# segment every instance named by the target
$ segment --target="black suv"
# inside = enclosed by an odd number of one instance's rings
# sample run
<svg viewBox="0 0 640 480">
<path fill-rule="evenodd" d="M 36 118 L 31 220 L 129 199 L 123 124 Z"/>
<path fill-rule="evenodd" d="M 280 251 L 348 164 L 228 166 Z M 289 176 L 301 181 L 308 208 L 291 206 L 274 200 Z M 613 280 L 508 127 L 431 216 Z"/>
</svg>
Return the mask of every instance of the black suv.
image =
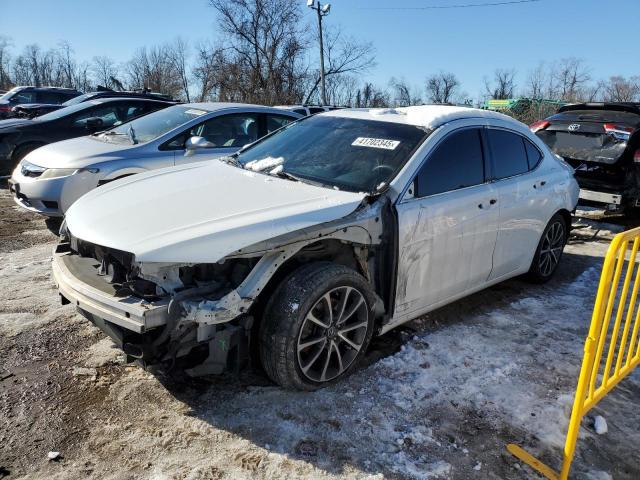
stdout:
<svg viewBox="0 0 640 480">
<path fill-rule="evenodd" d="M 57 104 L 45 104 L 47 103 L 21 105 L 13 109 L 14 116 L 26 118 L 33 118 L 56 110 L 60 108 L 73 105 L 91 100 L 103 98 L 140 98 L 169 101 L 173 101 L 171 97 L 145 90 L 127 91 L 116 91 L 99 86 L 97 91 L 83 94 L 65 102 L 61 105 Z"/>
<path fill-rule="evenodd" d="M 0 96 L 0 119 L 7 118 L 13 116 L 13 109 L 17 106 L 27 104 L 49 104 L 59 106 L 65 102 L 82 95 L 82 92 L 73 89 L 54 87 L 44 87 L 20 86 L 12 89 Z"/>
<path fill-rule="evenodd" d="M 581 188 L 580 197 L 583 203 L 606 205 L 607 209 L 617 211 L 636 207 L 640 207 L 640 103 L 582 103 L 562 106 L 556 114 L 544 120 L 534 123 L 529 127 L 557 154 L 564 158 L 575 170 L 575 176 Z"/>
</svg>

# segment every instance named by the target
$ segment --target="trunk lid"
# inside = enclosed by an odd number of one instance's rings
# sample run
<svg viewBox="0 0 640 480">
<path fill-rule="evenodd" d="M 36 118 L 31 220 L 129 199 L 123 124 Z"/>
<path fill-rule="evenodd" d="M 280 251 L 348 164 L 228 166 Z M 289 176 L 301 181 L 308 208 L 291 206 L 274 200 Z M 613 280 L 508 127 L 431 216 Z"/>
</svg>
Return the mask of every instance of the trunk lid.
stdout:
<svg viewBox="0 0 640 480">
<path fill-rule="evenodd" d="M 606 165 L 613 165 L 621 159 L 625 153 L 632 133 L 640 124 L 640 115 L 631 112 L 600 110 L 572 110 L 558 113 L 546 120 L 550 123 L 545 127 L 535 132 L 554 152 L 572 163 L 577 167 L 576 163 L 588 162 Z"/>
</svg>

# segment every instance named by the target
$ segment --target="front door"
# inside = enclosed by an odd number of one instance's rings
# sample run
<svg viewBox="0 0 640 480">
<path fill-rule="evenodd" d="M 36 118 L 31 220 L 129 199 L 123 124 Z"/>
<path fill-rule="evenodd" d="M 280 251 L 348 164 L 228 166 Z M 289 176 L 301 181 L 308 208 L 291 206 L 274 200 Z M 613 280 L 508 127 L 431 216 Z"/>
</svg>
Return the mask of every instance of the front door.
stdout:
<svg viewBox="0 0 640 480">
<path fill-rule="evenodd" d="M 497 234 L 498 211 L 497 196 L 493 186 L 487 182 L 486 167 L 482 145 L 481 129 L 476 127 L 457 130 L 446 136 L 429 156 L 417 175 L 408 193 L 397 206 L 399 229 L 399 252 L 396 300 L 396 313 L 401 315 L 419 312 L 487 282 L 492 270 L 492 257 Z"/>
</svg>

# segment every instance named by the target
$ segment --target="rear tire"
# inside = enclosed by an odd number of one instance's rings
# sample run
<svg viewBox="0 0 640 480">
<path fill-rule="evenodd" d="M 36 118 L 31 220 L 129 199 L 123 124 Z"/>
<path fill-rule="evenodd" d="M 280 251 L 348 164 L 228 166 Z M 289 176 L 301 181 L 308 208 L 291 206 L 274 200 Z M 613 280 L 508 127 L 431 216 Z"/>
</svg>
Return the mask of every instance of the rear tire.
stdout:
<svg viewBox="0 0 640 480">
<path fill-rule="evenodd" d="M 566 245 L 568 237 L 568 227 L 565 220 L 561 214 L 556 213 L 551 219 L 543 232 L 537 248 L 529 271 L 525 277 L 530 281 L 536 283 L 544 283 L 551 279 L 556 271 L 561 259 L 564 247 Z"/>
<path fill-rule="evenodd" d="M 260 328 L 259 347 L 260 359 L 266 373 L 275 382 L 287 389 L 314 390 L 342 379 L 352 371 L 360 361 L 370 342 L 374 327 L 374 317 L 372 309 L 375 301 L 375 296 L 366 280 L 355 271 L 344 266 L 328 262 L 317 262 L 300 267 L 282 281 L 267 304 Z"/>
</svg>

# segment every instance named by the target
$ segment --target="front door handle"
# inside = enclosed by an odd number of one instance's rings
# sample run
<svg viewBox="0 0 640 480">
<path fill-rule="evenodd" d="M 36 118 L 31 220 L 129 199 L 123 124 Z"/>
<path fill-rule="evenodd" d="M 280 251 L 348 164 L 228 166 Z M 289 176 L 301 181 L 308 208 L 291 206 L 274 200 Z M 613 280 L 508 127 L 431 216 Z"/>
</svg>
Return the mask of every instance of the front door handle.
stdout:
<svg viewBox="0 0 640 480">
<path fill-rule="evenodd" d="M 497 199 L 491 199 L 489 203 L 492 205 L 496 204 L 497 203 Z"/>
</svg>

